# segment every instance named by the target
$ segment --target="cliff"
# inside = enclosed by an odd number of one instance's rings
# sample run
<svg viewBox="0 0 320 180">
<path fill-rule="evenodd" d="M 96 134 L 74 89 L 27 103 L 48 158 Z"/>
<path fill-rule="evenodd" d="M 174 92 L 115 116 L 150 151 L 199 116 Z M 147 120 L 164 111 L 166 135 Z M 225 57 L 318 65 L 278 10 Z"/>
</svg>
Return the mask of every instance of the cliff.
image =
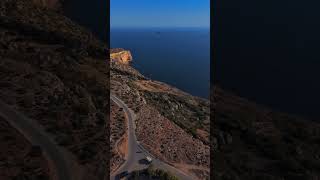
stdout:
<svg viewBox="0 0 320 180">
<path fill-rule="evenodd" d="M 132 57 L 131 52 L 120 48 L 115 48 L 117 49 L 110 49 L 110 57 L 111 61 L 116 61 L 123 64 L 128 64 L 132 61 Z"/>
</svg>

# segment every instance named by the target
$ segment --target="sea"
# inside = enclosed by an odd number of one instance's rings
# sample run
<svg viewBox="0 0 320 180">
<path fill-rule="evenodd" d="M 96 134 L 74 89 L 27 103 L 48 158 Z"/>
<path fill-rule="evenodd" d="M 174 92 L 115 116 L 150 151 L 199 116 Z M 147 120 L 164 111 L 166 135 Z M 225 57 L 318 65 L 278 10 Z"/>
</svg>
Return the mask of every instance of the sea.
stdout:
<svg viewBox="0 0 320 180">
<path fill-rule="evenodd" d="M 267 1 L 245 0 L 243 1 L 233 0 L 227 1 L 219 1 L 214 4 L 215 9 L 213 19 L 214 25 L 214 43 L 215 51 L 212 57 L 214 62 L 213 69 L 215 84 L 219 85 L 226 89 L 260 104 L 267 106 L 275 110 L 301 116 L 308 119 L 319 121 L 320 93 L 320 20 L 320 12 L 318 8 L 320 4 L 318 1 L 279 1 L 273 0 Z"/>
<path fill-rule="evenodd" d="M 109 35 L 107 35 L 108 30 L 107 1 L 93 0 L 88 3 L 87 0 L 70 0 L 65 2 L 63 9 L 66 16 L 94 33 L 98 38 L 107 43 L 110 41 L 110 46 L 114 48 L 123 48 L 131 51 L 133 58 L 132 66 L 146 76 L 155 80 L 165 82 L 195 96 L 205 98 L 209 98 L 210 82 L 210 35 L 209 28 L 111 28 L 110 39 L 108 39 Z"/>
<path fill-rule="evenodd" d="M 213 83 L 246 98 L 275 110 L 303 116 L 318 121 L 320 117 L 319 109 L 320 105 L 320 20 L 319 1 L 283 1 L 273 0 L 267 1 L 247 0 L 241 1 L 235 0 L 213 2 L 213 43 L 214 50 L 212 54 L 211 71 Z M 111 47 L 121 47 L 131 51 L 134 59 L 132 65 L 145 75 L 154 79 L 168 83 L 194 95 L 207 98 L 209 93 L 210 52 L 209 47 L 210 34 L 208 29 L 181 29 L 169 28 L 165 29 L 149 28 L 140 29 L 124 28 L 113 28 L 111 32 Z M 89 3 L 85 0 L 71 0 L 66 2 L 64 10 L 68 17 L 91 30 L 102 40 L 108 41 L 106 31 L 107 13 L 107 1 L 93 0 Z"/>
<path fill-rule="evenodd" d="M 144 75 L 154 80 L 161 81 L 178 88 L 192 95 L 208 99 L 209 98 L 210 84 L 210 29 L 208 28 L 154 28 L 111 28 L 110 40 L 112 48 L 123 48 L 130 51 L 133 57 L 132 66 Z"/>
</svg>

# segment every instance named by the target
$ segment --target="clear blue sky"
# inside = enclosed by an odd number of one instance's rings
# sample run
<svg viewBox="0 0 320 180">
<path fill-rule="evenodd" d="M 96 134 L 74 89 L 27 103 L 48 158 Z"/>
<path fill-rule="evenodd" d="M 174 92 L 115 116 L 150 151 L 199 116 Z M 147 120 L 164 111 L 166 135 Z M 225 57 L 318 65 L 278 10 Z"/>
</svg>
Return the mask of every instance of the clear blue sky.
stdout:
<svg viewBox="0 0 320 180">
<path fill-rule="evenodd" d="M 120 27 L 210 27 L 210 0 L 110 0 L 111 5 L 110 9 L 111 28 Z"/>
</svg>

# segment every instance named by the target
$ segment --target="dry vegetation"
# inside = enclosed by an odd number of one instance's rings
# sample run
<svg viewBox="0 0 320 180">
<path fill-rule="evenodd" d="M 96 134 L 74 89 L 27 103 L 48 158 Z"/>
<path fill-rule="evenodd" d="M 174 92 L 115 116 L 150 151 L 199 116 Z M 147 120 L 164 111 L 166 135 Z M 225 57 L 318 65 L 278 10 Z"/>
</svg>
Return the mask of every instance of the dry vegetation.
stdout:
<svg viewBox="0 0 320 180">
<path fill-rule="evenodd" d="M 7 121 L 0 116 L 0 170 L 0 180 L 24 179 L 26 177 L 36 180 L 50 180 L 50 169 L 47 161 L 39 148 L 33 147 L 29 141 L 15 129 L 8 124 Z"/>
<path fill-rule="evenodd" d="M 320 140 L 320 124 L 301 118 L 286 114 L 273 111 L 265 107 L 256 104 L 245 99 L 224 91 L 216 86 L 213 97 L 215 102 L 213 106 L 215 115 L 212 137 L 213 155 L 213 164 L 215 164 L 213 176 L 216 180 L 235 179 L 246 179 L 250 180 L 261 179 L 275 180 L 290 179 L 299 179 L 312 180 L 319 179 L 320 161 L 320 148 L 319 144 Z"/>
<path fill-rule="evenodd" d="M 125 139 L 127 136 L 126 132 L 127 130 L 127 125 L 123 109 L 118 107 L 114 102 L 111 102 L 111 106 L 110 129 L 110 150 L 111 154 L 110 165 L 110 169 L 111 173 L 116 169 L 125 161 L 124 158 L 124 154 L 121 152 L 120 147 L 121 144 L 126 143 Z"/>
<path fill-rule="evenodd" d="M 108 82 L 109 74 L 107 59 L 107 51 L 103 44 L 96 40 L 93 35 L 58 13 L 45 9 L 39 8 L 28 1 L 18 0 L 5 0 L 0 2 L 0 59 L 0 99 L 28 117 L 34 119 L 55 137 L 56 143 L 62 146 L 77 157 L 77 162 L 82 168 L 86 179 L 101 179 L 101 177 L 108 176 L 107 166 L 109 162 L 107 160 L 109 139 L 107 133 L 109 113 L 109 86 Z"/>
<path fill-rule="evenodd" d="M 136 132 L 138 138 L 148 151 L 163 161 L 178 167 L 188 173 L 193 173 L 193 169 L 194 165 L 200 171 L 208 176 L 209 174 L 209 165 L 210 161 L 209 146 L 204 144 L 200 139 L 194 138 L 189 134 L 181 128 L 171 121 L 160 114 L 155 108 L 148 106 L 143 106 L 137 115 L 137 128 Z M 194 174 L 198 175 L 201 173 L 195 173 Z"/>
<path fill-rule="evenodd" d="M 117 63 L 111 63 L 111 91 L 125 102 L 136 113 L 137 117 L 136 123 L 137 127 L 136 133 L 139 140 L 149 151 L 160 159 L 179 168 L 184 171 L 191 174 L 198 175 L 199 179 L 205 179 L 209 178 L 209 128 L 210 124 L 209 117 L 209 101 L 194 97 L 164 83 L 153 81 L 145 77 L 131 67 L 130 66 Z"/>
</svg>

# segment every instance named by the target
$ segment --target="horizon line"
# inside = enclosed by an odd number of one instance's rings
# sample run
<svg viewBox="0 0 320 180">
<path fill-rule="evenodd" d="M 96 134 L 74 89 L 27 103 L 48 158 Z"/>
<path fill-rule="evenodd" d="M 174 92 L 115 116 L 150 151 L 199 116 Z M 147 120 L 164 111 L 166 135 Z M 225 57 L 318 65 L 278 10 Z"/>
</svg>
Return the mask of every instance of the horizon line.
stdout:
<svg viewBox="0 0 320 180">
<path fill-rule="evenodd" d="M 129 28 L 133 29 L 132 28 L 136 29 L 141 28 L 210 28 L 210 26 L 110 26 L 110 29 L 121 28 Z"/>
</svg>

